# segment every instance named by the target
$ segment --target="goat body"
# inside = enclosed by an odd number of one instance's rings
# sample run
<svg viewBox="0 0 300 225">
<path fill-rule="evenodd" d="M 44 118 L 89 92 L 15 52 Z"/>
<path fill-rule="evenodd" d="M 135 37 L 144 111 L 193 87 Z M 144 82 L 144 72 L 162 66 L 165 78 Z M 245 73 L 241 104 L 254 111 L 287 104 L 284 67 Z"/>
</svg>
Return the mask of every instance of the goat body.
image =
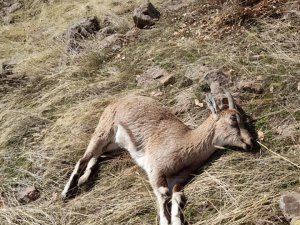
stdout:
<svg viewBox="0 0 300 225">
<path fill-rule="evenodd" d="M 78 161 L 72 174 L 62 193 L 64 199 L 69 197 L 73 194 L 73 190 L 88 180 L 98 158 L 105 152 L 111 151 L 118 148 L 126 149 L 137 164 L 145 170 L 157 199 L 159 207 L 160 221 L 160 225 L 167 225 L 171 222 L 172 225 L 182 225 L 180 205 L 183 198 L 183 188 L 191 172 L 202 166 L 205 161 L 211 156 L 216 149 L 215 145 L 220 146 L 228 145 L 240 147 L 245 149 L 252 145 L 252 140 L 250 135 L 246 129 L 245 129 L 238 113 L 234 108 L 232 97 L 227 91 L 226 93 L 230 107 L 220 111 L 211 95 L 207 96 L 207 103 L 212 113 L 197 129 L 192 129 L 187 126 L 174 115 L 172 114 L 170 110 L 151 98 L 140 96 L 127 96 L 109 105 L 104 111 L 83 157 Z M 171 199 L 172 204 L 171 211 L 167 209 L 167 202 Z"/>
</svg>

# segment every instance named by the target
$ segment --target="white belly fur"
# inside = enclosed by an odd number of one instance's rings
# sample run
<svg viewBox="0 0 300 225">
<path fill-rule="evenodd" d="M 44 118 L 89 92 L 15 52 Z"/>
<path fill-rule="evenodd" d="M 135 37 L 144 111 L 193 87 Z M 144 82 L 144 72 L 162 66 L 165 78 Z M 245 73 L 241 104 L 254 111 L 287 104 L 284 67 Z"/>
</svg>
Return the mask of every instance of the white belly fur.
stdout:
<svg viewBox="0 0 300 225">
<path fill-rule="evenodd" d="M 130 137 L 130 136 L 127 131 L 122 125 L 118 125 L 117 130 L 115 137 L 115 141 L 120 147 L 125 149 L 129 152 L 131 156 L 141 168 L 143 168 L 147 173 L 150 172 L 150 169 L 145 156 L 144 152 L 137 151 L 137 149 Z"/>
</svg>

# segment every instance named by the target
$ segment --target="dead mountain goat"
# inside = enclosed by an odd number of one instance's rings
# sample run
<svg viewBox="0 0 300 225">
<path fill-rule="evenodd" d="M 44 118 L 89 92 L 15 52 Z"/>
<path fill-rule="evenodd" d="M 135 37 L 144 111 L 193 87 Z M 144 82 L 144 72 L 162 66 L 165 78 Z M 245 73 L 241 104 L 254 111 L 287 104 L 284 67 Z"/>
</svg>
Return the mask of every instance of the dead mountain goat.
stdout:
<svg viewBox="0 0 300 225">
<path fill-rule="evenodd" d="M 121 99 L 109 105 L 102 114 L 101 118 L 84 155 L 77 163 L 73 172 L 62 193 L 62 198 L 65 199 L 73 195 L 76 188 L 88 180 L 95 165 L 99 157 L 105 152 L 120 148 L 126 149 L 139 166 L 143 168 L 147 174 L 151 185 L 156 196 L 159 207 L 160 225 L 182 225 L 180 205 L 183 199 L 183 188 L 188 179 L 189 175 L 198 168 L 202 166 L 207 159 L 213 154 L 217 146 L 233 146 L 245 149 L 250 149 L 253 144 L 252 138 L 248 131 L 246 130 L 238 112 L 235 108 L 233 99 L 229 92 L 225 91 L 226 97 L 228 101 L 228 107 L 219 108 L 211 94 L 207 94 L 206 101 L 212 114 L 196 129 L 191 129 L 182 122 L 166 108 L 156 101 L 148 97 L 134 96 L 129 96 Z M 171 207 L 169 211 L 167 203 L 171 200 Z"/>
</svg>

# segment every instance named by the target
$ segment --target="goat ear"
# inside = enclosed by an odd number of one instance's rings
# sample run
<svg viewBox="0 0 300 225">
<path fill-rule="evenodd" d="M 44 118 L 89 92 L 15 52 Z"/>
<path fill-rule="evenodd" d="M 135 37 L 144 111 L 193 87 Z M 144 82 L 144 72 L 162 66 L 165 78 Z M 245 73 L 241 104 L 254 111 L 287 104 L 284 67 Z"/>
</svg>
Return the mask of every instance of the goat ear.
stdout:
<svg viewBox="0 0 300 225">
<path fill-rule="evenodd" d="M 206 102 L 208 106 L 208 107 L 211 111 L 213 115 L 217 116 L 218 111 L 218 107 L 215 101 L 215 100 L 211 94 L 211 93 L 207 94 L 206 95 Z"/>
</svg>

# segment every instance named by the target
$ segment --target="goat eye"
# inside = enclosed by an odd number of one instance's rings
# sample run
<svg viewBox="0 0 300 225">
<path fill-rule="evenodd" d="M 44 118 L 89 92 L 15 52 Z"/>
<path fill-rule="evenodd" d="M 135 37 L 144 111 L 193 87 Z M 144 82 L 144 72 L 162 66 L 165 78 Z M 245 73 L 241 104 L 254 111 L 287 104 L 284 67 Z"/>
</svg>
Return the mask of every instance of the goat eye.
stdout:
<svg viewBox="0 0 300 225">
<path fill-rule="evenodd" d="M 237 127 L 238 125 L 238 121 L 236 115 L 232 115 L 230 116 L 231 124 L 233 127 Z"/>
<path fill-rule="evenodd" d="M 237 118 L 236 115 L 231 115 L 230 118 L 233 122 L 237 122 Z"/>
</svg>

